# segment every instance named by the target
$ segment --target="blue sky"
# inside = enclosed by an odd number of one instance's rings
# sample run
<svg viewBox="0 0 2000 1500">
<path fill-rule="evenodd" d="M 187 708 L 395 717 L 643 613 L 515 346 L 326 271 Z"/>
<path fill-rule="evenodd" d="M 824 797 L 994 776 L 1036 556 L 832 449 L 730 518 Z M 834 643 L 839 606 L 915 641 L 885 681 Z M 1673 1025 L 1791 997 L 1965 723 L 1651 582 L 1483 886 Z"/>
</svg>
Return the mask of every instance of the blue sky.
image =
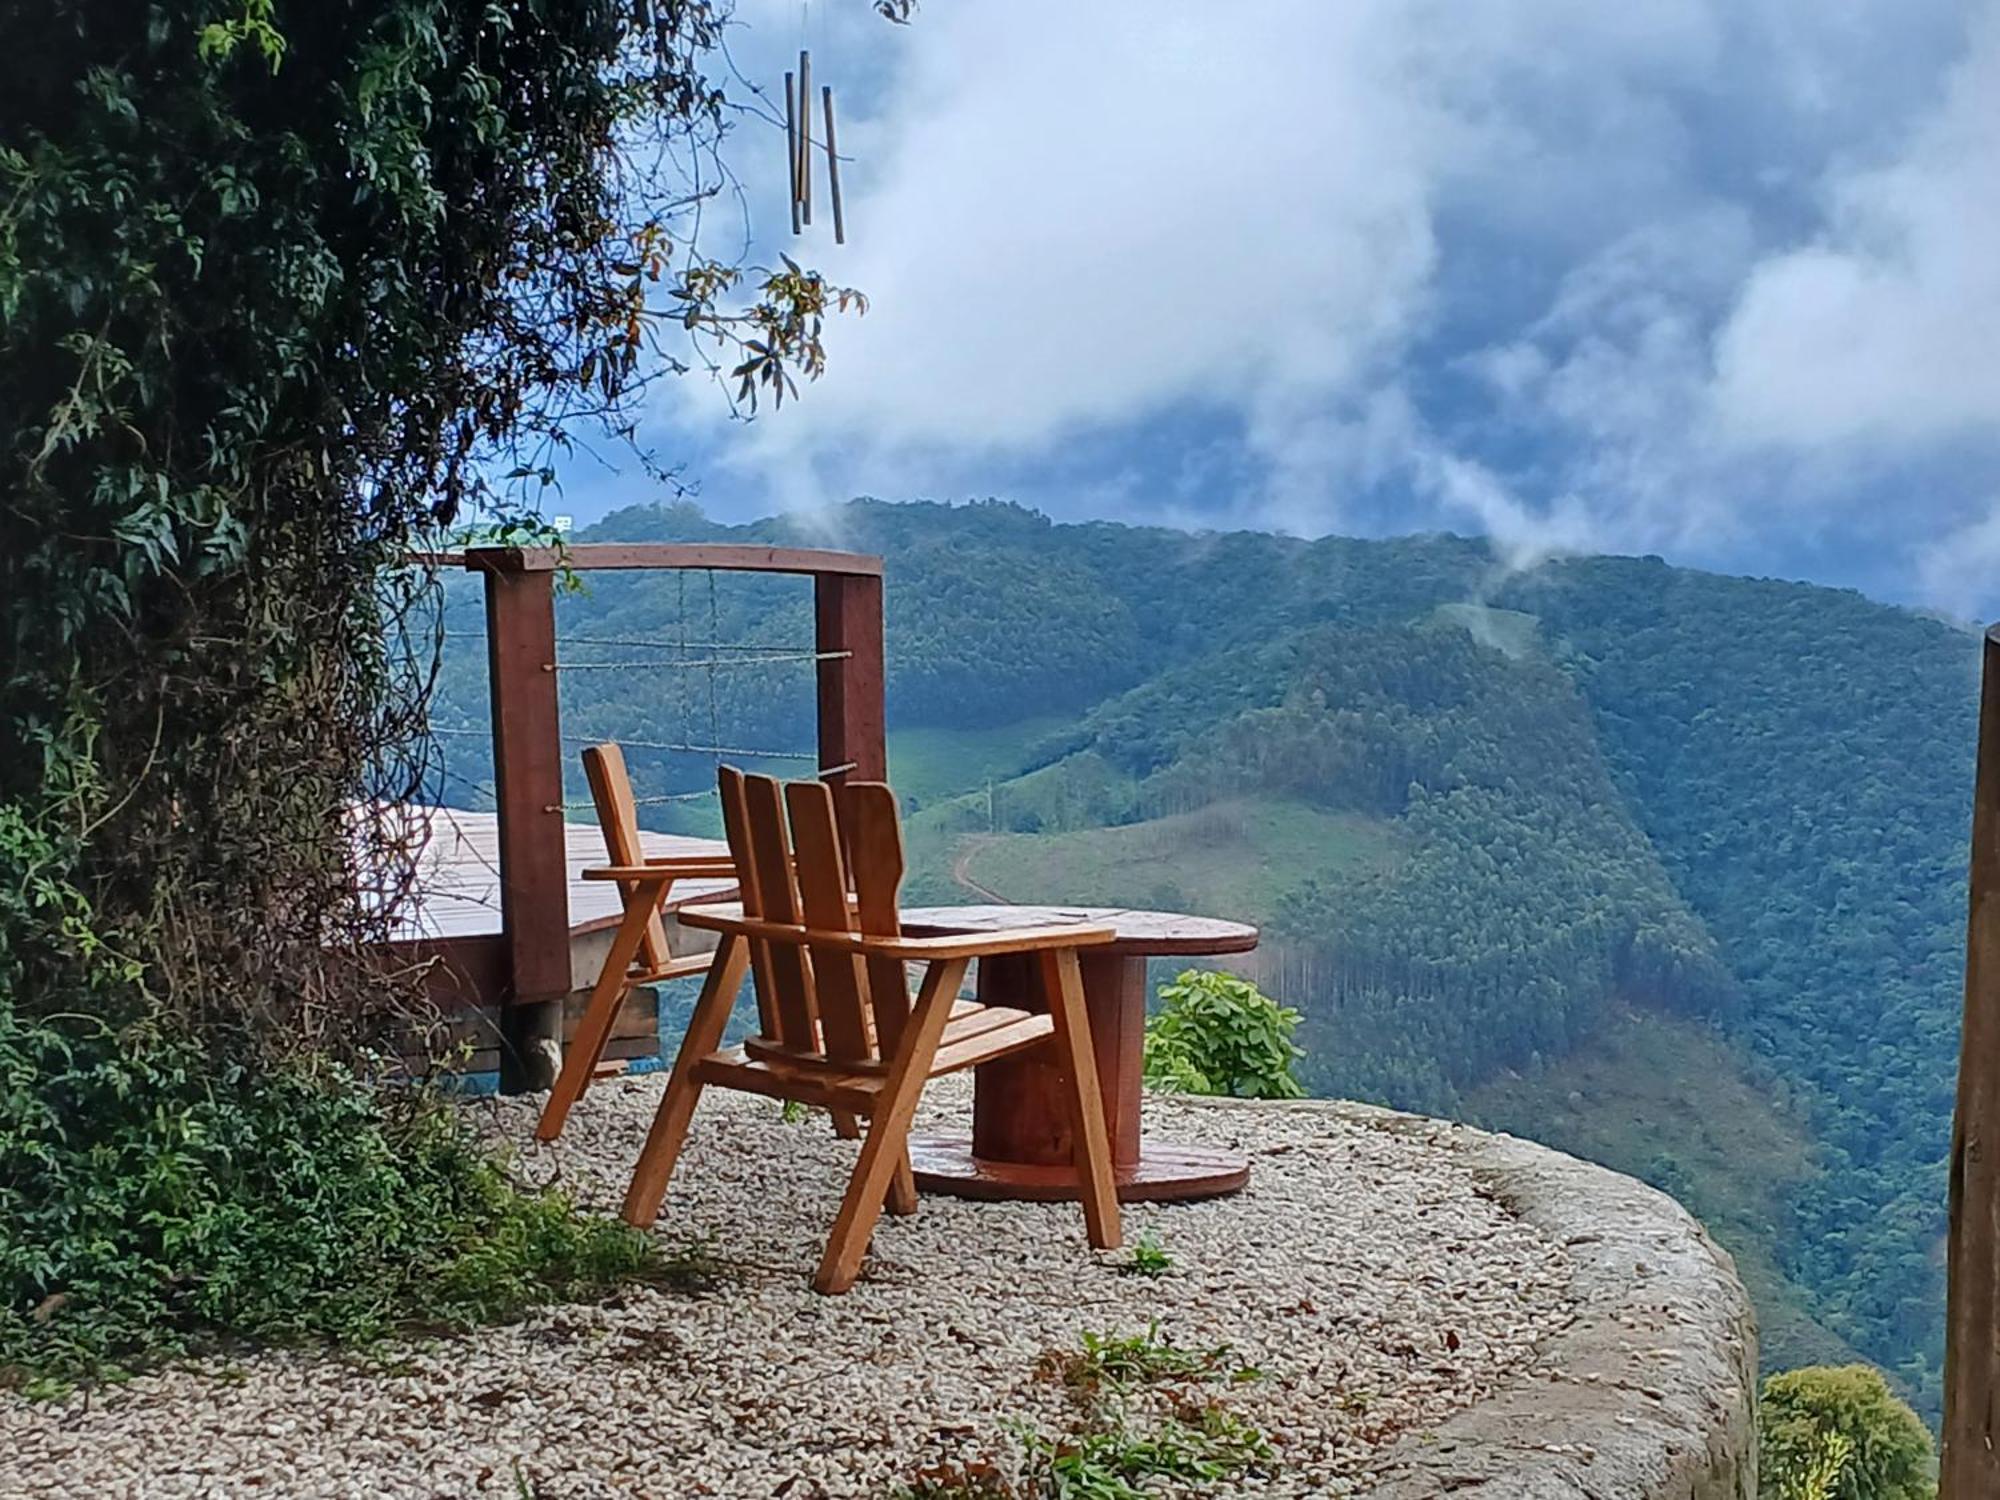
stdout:
<svg viewBox="0 0 2000 1500">
<path fill-rule="evenodd" d="M 1655 552 L 1698 566 L 1814 578 L 1980 618 L 2000 616 L 2000 0 L 1494 0 L 1086 0 L 926 0 L 909 28 L 887 26 L 864 0 L 740 0 L 729 50 L 744 80 L 776 89 L 802 41 L 840 100 L 849 243 L 836 249 L 825 219 L 798 242 L 787 233 L 782 134 L 747 118 L 728 141 L 743 200 L 708 220 L 708 249 L 792 254 L 869 294 L 871 312 L 829 330 L 830 370 L 798 403 L 743 424 L 703 376 L 663 384 L 643 430 L 695 482 L 710 513 L 735 519 L 848 498 L 1013 498 L 1058 516 L 1322 532 L 1485 531 L 1522 562 L 1559 550 Z M 617 459 L 569 464 L 561 508 L 584 520 L 659 491 Z"/>
</svg>

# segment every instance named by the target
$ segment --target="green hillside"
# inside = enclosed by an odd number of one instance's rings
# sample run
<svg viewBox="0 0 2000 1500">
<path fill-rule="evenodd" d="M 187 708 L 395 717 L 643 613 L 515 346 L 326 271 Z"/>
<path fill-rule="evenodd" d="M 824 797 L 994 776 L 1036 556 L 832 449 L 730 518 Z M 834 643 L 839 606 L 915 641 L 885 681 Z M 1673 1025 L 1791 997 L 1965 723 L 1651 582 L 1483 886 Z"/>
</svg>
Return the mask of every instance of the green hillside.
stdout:
<svg viewBox="0 0 2000 1500">
<path fill-rule="evenodd" d="M 843 545 L 886 555 L 891 766 L 908 811 L 913 898 L 1156 902 L 1247 917 L 1265 928 L 1260 974 L 1305 1016 L 1306 1071 L 1316 1089 L 1500 1122 L 1664 1182 L 1698 1209 L 1743 1262 L 1786 1359 L 1861 1351 L 1933 1409 L 1943 1301 L 1937 1259 L 1956 1034 L 1976 649 L 1970 635 L 1847 592 L 1694 573 L 1650 559 L 1576 559 L 1510 575 L 1481 542 L 1443 535 L 1370 541 L 1053 523 L 1015 506 L 854 503 L 827 515 L 720 527 L 687 505 L 616 513 L 587 539 L 719 539 Z M 566 726 L 629 740 L 641 795 L 702 792 L 714 758 L 659 747 L 688 742 L 777 750 L 811 744 L 811 663 L 678 672 L 661 665 L 564 674 Z M 797 579 L 606 575 L 559 605 L 565 663 L 630 662 L 629 640 L 809 641 L 809 592 Z M 437 714 L 457 794 L 475 802 L 487 773 L 477 594 L 460 585 L 448 604 L 449 651 Z M 653 807 L 663 825 L 712 826 L 700 801 Z"/>
<path fill-rule="evenodd" d="M 1215 802 L 1196 810 L 1124 825 L 1041 835 L 1014 833 L 964 836 L 955 878 L 969 889 L 984 889 L 1007 901 L 1051 901 L 1156 908 L 1208 915 L 1247 914 L 1268 919 L 1302 879 L 1346 883 L 1391 866 L 1401 852 L 1401 838 L 1393 824 L 1352 813 L 1331 813 L 1303 802 L 1259 799 Z"/>
<path fill-rule="evenodd" d="M 1586 1158 L 1612 1164 L 1680 1198 L 1732 1254 L 1758 1308 L 1763 1357 L 1770 1368 L 1852 1363 L 1863 1356 L 1808 1311 L 1815 1299 L 1785 1272 L 1777 1253 L 1787 1234 L 1791 1202 L 1817 1175 L 1812 1138 L 1797 1110 L 1724 1037 L 1705 1025 L 1631 1009 L 1610 1016 L 1597 1034 L 1570 1054 L 1525 1073 L 1504 1073 L 1468 1092 L 1465 1116 L 1477 1123 L 1537 1140 Z"/>
</svg>

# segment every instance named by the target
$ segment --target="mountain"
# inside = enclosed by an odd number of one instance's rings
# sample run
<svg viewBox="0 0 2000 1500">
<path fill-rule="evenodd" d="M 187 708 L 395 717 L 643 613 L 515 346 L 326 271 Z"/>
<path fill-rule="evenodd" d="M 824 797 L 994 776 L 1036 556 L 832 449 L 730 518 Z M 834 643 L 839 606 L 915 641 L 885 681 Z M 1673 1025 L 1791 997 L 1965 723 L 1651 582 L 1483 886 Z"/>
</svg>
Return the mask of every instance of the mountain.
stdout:
<svg viewBox="0 0 2000 1500">
<path fill-rule="evenodd" d="M 1676 1192 L 1736 1251 L 1761 1305 L 1773 1365 L 1866 1356 L 1934 1412 L 1942 1321 L 1941 1242 L 1962 949 L 1978 644 L 1966 631 L 1841 590 L 1680 570 L 1653 558 L 1577 558 L 1512 572 L 1480 541 L 1440 535 L 1371 541 L 1054 523 L 1016 506 L 855 503 L 822 516 L 722 527 L 687 505 L 619 511 L 584 540 L 746 540 L 850 547 L 886 555 L 891 769 L 907 811 L 915 896 L 1161 905 L 1257 920 L 1267 940 L 1245 968 L 1306 1016 L 1307 1074 L 1317 1090 L 1472 1118 L 1595 1156 Z M 809 644 L 809 588 L 789 578 L 599 574 L 560 607 L 565 730 L 625 740 L 642 795 L 699 794 L 714 757 L 664 747 L 690 743 L 775 752 L 811 745 L 810 661 L 671 667 L 719 659 L 698 642 Z M 447 599 L 448 647 L 436 713 L 458 793 L 475 804 L 487 773 L 477 596 L 460 584 Z M 697 799 L 649 806 L 659 826 L 712 827 L 710 804 Z M 797 759 L 735 757 L 795 775 Z"/>
</svg>

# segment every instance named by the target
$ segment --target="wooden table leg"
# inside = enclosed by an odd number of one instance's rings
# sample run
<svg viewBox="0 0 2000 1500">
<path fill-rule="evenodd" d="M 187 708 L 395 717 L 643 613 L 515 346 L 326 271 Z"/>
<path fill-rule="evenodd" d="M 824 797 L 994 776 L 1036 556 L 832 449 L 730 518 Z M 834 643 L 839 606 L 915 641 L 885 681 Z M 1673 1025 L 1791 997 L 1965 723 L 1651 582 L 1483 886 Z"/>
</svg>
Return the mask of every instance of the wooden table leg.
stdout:
<svg viewBox="0 0 2000 1500">
<path fill-rule="evenodd" d="M 976 1075 L 972 1138 L 912 1137 L 910 1148 L 919 1190 L 990 1199 L 1062 1200 L 1079 1197 L 1060 1071 L 1049 1049 L 1038 1049 L 979 1066 Z M 1206 1197 L 1236 1191 L 1247 1181 L 1248 1161 L 1238 1153 L 1142 1140 L 1140 1107 L 1147 990 L 1145 957 L 1085 952 L 1079 955 L 1087 1012 L 1103 1095 L 1120 1199 L 1128 1201 Z M 980 959 L 979 994 L 982 1002 L 1041 1009 L 1047 1005 L 1035 979 L 1032 955 Z"/>
</svg>

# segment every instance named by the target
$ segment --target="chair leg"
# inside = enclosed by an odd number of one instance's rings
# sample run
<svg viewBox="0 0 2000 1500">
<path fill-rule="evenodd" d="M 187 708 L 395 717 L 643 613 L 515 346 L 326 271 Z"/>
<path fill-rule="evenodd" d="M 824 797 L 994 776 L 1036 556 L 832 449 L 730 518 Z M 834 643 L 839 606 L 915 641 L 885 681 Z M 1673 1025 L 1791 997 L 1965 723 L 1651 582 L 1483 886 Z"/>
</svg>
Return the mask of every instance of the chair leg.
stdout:
<svg viewBox="0 0 2000 1500">
<path fill-rule="evenodd" d="M 655 1220 L 687 1134 L 691 1117 L 703 1085 L 697 1073 L 700 1061 L 718 1048 L 748 963 L 745 940 L 727 934 L 718 948 L 677 1055 L 667 1089 L 639 1157 L 623 1204 L 622 1217 L 637 1228 L 648 1228 Z"/>
<path fill-rule="evenodd" d="M 878 1098 L 857 1164 L 812 1285 L 823 1294 L 843 1293 L 853 1285 L 894 1177 L 907 1163 L 907 1132 L 968 961 L 953 959 L 935 962 L 927 974 Z"/>
<path fill-rule="evenodd" d="M 617 930 L 576 1033 L 564 1055 L 563 1063 L 535 1131 L 538 1140 L 548 1141 L 559 1137 L 571 1108 L 586 1089 L 628 991 L 627 976 L 654 914 L 658 887 L 640 882 L 628 898 L 624 916 Z"/>
<path fill-rule="evenodd" d="M 1068 1084 L 1066 1092 L 1071 1118 L 1073 1149 L 1090 1244 L 1099 1249 L 1116 1249 L 1122 1243 L 1122 1230 L 1104 1107 L 1075 949 L 1049 951 L 1040 956 L 1043 983 L 1055 1024 L 1054 1040 L 1060 1052 Z"/>
<path fill-rule="evenodd" d="M 917 1190 L 906 1144 L 891 1179 L 885 1202 L 886 1211 L 894 1216 L 903 1217 L 916 1214 L 919 1204 Z"/>
<path fill-rule="evenodd" d="M 830 1111 L 837 1138 L 849 1140 L 858 1139 L 862 1133 L 856 1116 L 852 1112 L 841 1110 Z"/>
</svg>

